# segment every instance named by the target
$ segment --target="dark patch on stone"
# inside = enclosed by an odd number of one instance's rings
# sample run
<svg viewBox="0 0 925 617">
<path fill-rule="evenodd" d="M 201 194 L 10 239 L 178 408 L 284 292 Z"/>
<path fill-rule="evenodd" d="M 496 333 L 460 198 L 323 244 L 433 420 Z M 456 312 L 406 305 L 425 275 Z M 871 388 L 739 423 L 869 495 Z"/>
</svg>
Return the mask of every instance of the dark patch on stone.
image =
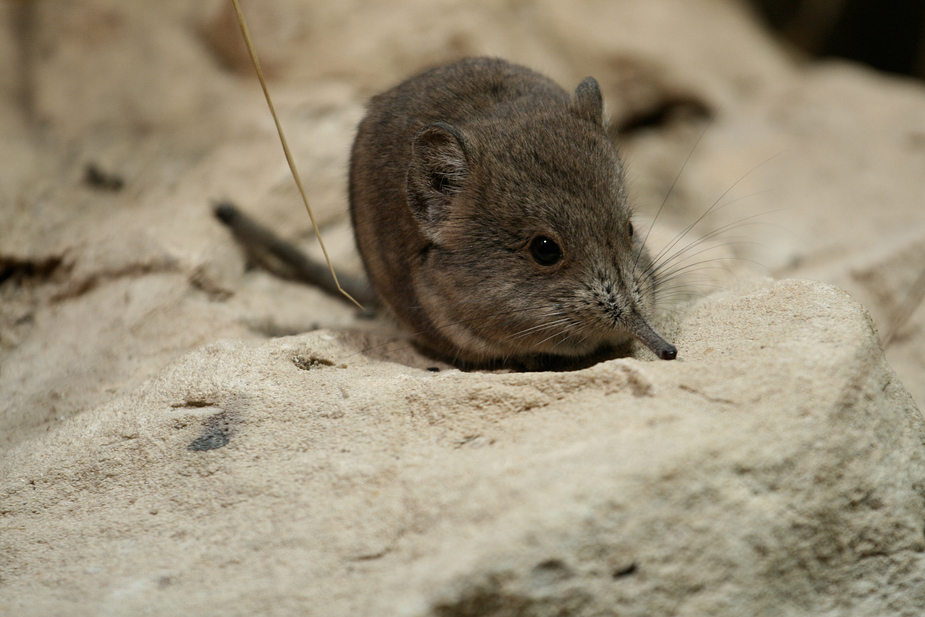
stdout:
<svg viewBox="0 0 925 617">
<path fill-rule="evenodd" d="M 452 599 L 448 598 L 433 605 L 430 614 L 440 617 L 455 617 L 518 616 L 538 615 L 561 616 L 586 614 L 592 599 L 589 594 L 576 590 L 563 590 L 558 593 L 550 594 L 545 591 L 537 595 L 529 593 L 518 593 L 509 588 L 515 582 L 511 573 L 494 573 L 483 579 L 462 587 Z M 550 560 L 550 564 L 558 560 Z"/>
<path fill-rule="evenodd" d="M 198 438 L 188 445 L 188 450 L 193 451 L 204 451 L 221 448 L 229 442 L 230 438 L 228 434 L 218 431 Z"/>
<path fill-rule="evenodd" d="M 324 367 L 335 366 L 332 361 L 312 355 L 306 356 L 300 354 L 293 357 L 292 360 L 295 366 L 303 370 L 310 370 Z"/>
<path fill-rule="evenodd" d="M 84 181 L 87 185 L 95 189 L 113 192 L 117 192 L 124 188 L 125 183 L 123 178 L 116 174 L 102 170 L 97 164 L 92 162 L 87 164 L 85 168 Z"/>
<path fill-rule="evenodd" d="M 202 435 L 187 446 L 187 449 L 191 451 L 205 451 L 217 449 L 223 447 L 228 444 L 233 433 L 233 429 L 229 418 L 227 414 L 223 412 L 207 419 L 203 424 L 203 431 Z"/>
</svg>

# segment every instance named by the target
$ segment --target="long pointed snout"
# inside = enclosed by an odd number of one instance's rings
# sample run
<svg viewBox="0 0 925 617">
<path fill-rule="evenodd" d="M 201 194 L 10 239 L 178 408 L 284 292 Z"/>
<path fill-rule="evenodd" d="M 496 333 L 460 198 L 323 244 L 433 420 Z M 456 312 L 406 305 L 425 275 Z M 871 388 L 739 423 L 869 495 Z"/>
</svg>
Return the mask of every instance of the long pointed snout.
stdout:
<svg viewBox="0 0 925 617">
<path fill-rule="evenodd" d="M 658 357 L 663 360 L 674 360 L 677 356 L 677 351 L 676 347 L 669 343 L 647 323 L 648 322 L 636 313 L 631 321 L 627 325 L 627 329 L 634 337 L 645 345 Z"/>
</svg>

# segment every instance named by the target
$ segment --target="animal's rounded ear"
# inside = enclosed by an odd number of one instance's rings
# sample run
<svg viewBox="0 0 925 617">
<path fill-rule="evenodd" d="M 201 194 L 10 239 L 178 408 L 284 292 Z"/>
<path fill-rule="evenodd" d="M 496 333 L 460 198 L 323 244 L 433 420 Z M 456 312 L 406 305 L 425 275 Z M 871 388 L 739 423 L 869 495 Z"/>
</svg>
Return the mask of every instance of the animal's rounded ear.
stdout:
<svg viewBox="0 0 925 617">
<path fill-rule="evenodd" d="M 598 82 L 592 77 L 586 77 L 577 87 L 572 98 L 571 109 L 574 114 L 599 126 L 603 126 L 603 97 Z"/>
<path fill-rule="evenodd" d="M 464 136 L 453 126 L 443 122 L 426 125 L 414 136 L 407 179 L 407 195 L 409 205 L 425 236 L 433 242 L 439 242 L 441 226 L 449 218 L 454 200 L 463 190 L 469 175 L 469 146 Z"/>
</svg>

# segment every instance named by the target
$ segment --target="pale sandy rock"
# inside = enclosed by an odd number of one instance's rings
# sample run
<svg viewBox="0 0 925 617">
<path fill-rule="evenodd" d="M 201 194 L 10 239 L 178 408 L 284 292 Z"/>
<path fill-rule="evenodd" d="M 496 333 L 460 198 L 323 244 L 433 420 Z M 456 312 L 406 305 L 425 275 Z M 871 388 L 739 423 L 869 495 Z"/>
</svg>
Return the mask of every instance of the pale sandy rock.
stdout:
<svg viewBox="0 0 925 617">
<path fill-rule="evenodd" d="M 0 452 L 0 614 L 206 614 L 359 615 L 607 614 L 754 615 L 915 615 L 922 604 L 922 426 L 918 412 L 900 384 L 925 401 L 925 311 L 915 311 L 886 352 L 900 379 L 884 364 L 873 326 L 883 335 L 924 267 L 925 88 L 841 63 L 797 65 L 733 3 L 717 0 L 530 2 L 245 2 L 295 155 L 339 269 L 356 270 L 343 190 L 350 142 L 366 96 L 430 65 L 468 54 L 497 54 L 546 72 L 569 88 L 590 73 L 604 85 L 612 128 L 620 137 L 641 222 L 652 218 L 673 185 L 648 243 L 703 259 L 697 292 L 726 291 L 692 307 L 668 305 L 663 330 L 682 352 L 674 364 L 624 358 L 567 374 L 464 374 L 417 355 L 388 318 L 366 321 L 337 299 L 252 269 L 210 210 L 228 198 L 288 239 L 317 252 L 258 87 L 235 45 L 238 34 L 224 1 L 50 0 L 0 4 Z M 834 283 L 870 309 L 873 318 L 833 287 L 798 281 L 749 283 L 755 261 L 778 277 L 806 277 Z M 84 181 L 88 162 L 125 181 L 121 192 L 94 188 Z M 719 251 L 699 256 L 698 238 L 716 231 Z M 23 56 L 5 54 L 22 50 L 22 22 L 35 27 Z M 682 232 L 715 202 L 718 207 L 686 235 Z"/>
<path fill-rule="evenodd" d="M 847 290 L 859 301 L 869 308 L 884 341 L 889 340 L 887 358 L 916 401 L 925 400 L 925 313 L 921 307 L 925 281 L 925 224 L 894 236 L 892 243 L 876 243 L 869 249 L 855 253 L 834 263 L 825 263 L 807 268 L 807 274 L 825 278 Z"/>
<path fill-rule="evenodd" d="M 0 29 L 3 33 L 0 37 L 0 91 L 4 100 L 22 95 L 22 89 L 20 81 L 20 75 L 22 59 L 22 55 L 19 49 L 20 43 L 17 36 L 18 28 L 22 20 L 22 5 L 10 2 L 0 3 Z"/>
<path fill-rule="evenodd" d="M 761 264 L 776 276 L 805 276 L 838 284 L 871 308 L 881 334 L 887 333 L 894 312 L 925 267 L 921 246 L 925 221 L 925 185 L 921 180 L 925 162 L 925 92 L 921 85 L 884 78 L 866 70 L 835 63 L 808 70 L 780 96 L 760 99 L 751 105 L 759 108 L 722 110 L 723 117 L 710 126 L 679 179 L 664 211 L 675 226 L 695 219 L 713 204 L 718 206 L 695 230 L 704 233 L 727 227 L 737 255 Z M 665 146 L 645 137 L 628 147 L 638 172 L 655 181 L 640 185 L 638 195 L 658 204 L 674 177 L 664 170 L 680 167 L 686 154 L 682 149 L 666 155 Z M 925 346 L 925 331 L 921 327 L 923 310 L 915 312 L 911 325 L 888 352 L 917 401 L 925 397 L 925 363 L 920 358 Z M 892 355 L 897 344 L 905 349 Z"/>
<path fill-rule="evenodd" d="M 156 2 L 122 2 L 118 0 L 57 0 L 49 2 L 30 2 L 32 28 L 29 51 L 34 70 L 29 87 L 33 114 L 39 121 L 55 125 L 55 131 L 69 138 L 83 138 L 91 131 L 143 133 L 150 130 L 173 131 L 177 143 L 206 141 L 224 124 L 221 101 L 232 95 L 229 80 L 215 69 L 206 50 L 188 24 L 194 23 L 206 8 L 205 4 L 171 0 Z M 189 123 L 191 113 L 199 119 L 192 128 Z M 93 88 L 87 82 L 88 73 L 93 75 Z"/>
<path fill-rule="evenodd" d="M 252 34 L 273 74 L 288 80 L 308 81 L 348 74 L 370 94 L 393 85 L 393 79 L 467 55 L 496 55 L 527 64 L 562 81 L 578 81 L 590 74 L 600 74 L 605 94 L 613 95 L 619 79 L 645 73 L 650 80 L 662 71 L 670 85 L 709 90 L 721 98 L 729 93 L 762 90 L 793 73 L 786 55 L 755 22 L 743 6 L 727 0 L 707 0 L 694 3 L 683 0 L 614 3 L 603 0 L 517 2 L 493 0 L 476 3 L 454 0 L 421 3 L 414 0 L 384 0 L 329 3 L 297 0 L 274 0 L 261 3 L 261 11 L 244 9 L 250 17 Z M 250 75 L 252 71 L 231 6 L 214 3 L 211 16 L 203 21 L 204 36 L 220 59 L 240 73 Z M 617 110 L 633 98 L 611 102 Z M 730 49 L 748 48 L 749 54 L 728 53 Z"/>
<path fill-rule="evenodd" d="M 568 67 L 540 32 L 539 8 L 536 4 L 493 0 L 475 3 L 458 0 L 419 2 L 412 0 L 388 0 L 331 2 L 290 0 L 273 0 L 252 21 L 252 34 L 259 49 L 266 47 L 269 65 L 276 75 L 291 82 L 309 82 L 350 75 L 351 81 L 369 95 L 393 85 L 396 78 L 467 55 L 493 55 L 528 62 L 558 76 L 567 75 Z M 204 36 L 221 60 L 243 74 L 251 72 L 239 39 L 238 25 L 231 17 L 231 6 L 214 4 L 212 16 L 203 21 Z M 245 13 L 258 13 L 244 4 Z"/>
<path fill-rule="evenodd" d="M 489 374 L 423 370 L 432 363 L 405 350 L 386 363 L 361 351 L 378 339 L 325 331 L 258 344 L 221 341 L 182 357 L 128 396 L 76 417 L 51 434 L 10 450 L 4 458 L 4 604 L 16 614 L 173 614 L 177 611 L 231 614 L 406 615 L 676 614 L 683 615 L 915 615 L 923 601 L 925 425 L 917 408 L 885 363 L 868 313 L 839 290 L 809 281 L 782 281 L 711 297 L 690 310 L 679 325 L 680 359 L 673 363 L 621 359 L 565 373 Z"/>
</svg>

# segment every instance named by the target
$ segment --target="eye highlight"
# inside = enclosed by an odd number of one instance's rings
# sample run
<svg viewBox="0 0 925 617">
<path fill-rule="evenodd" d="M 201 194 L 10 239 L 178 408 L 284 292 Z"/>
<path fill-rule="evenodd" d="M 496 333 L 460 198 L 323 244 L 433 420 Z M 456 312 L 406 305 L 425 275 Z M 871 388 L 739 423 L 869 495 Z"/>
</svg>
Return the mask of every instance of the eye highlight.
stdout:
<svg viewBox="0 0 925 617">
<path fill-rule="evenodd" d="M 537 236 L 530 242 L 529 249 L 532 257 L 539 265 L 546 266 L 552 266 L 559 262 L 563 256 L 562 250 L 556 242 L 550 238 L 545 236 Z"/>
</svg>

